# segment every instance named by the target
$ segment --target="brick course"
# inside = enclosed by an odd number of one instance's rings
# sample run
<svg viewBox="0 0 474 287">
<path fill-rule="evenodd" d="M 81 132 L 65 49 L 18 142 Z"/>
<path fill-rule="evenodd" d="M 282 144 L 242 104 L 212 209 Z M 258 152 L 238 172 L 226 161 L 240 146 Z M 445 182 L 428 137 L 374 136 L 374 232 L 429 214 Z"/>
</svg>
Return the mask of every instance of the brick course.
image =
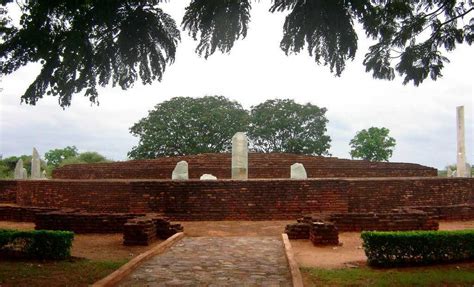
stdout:
<svg viewBox="0 0 474 287">
<path fill-rule="evenodd" d="M 17 181 L 11 180 L 0 180 L 0 203 L 16 203 L 16 199 Z"/>
<path fill-rule="evenodd" d="M 187 181 L 153 180 L 41 180 L 17 181 L 17 205 L 57 208 L 79 208 L 89 212 L 136 213 L 161 213 L 174 220 L 248 220 L 293 219 L 305 214 L 322 213 L 346 213 L 389 212 L 393 209 L 409 206 L 439 206 L 470 205 L 474 204 L 473 179 L 423 178 L 393 178 L 347 179 L 273 180 L 266 179 L 241 181 L 229 180 L 207 181 L 191 180 Z M 449 218 L 455 218 L 453 209 Z M 464 211 L 465 217 L 469 216 L 469 211 Z M 0 181 L 0 185 L 6 181 Z"/>
<path fill-rule="evenodd" d="M 323 245 L 338 245 L 339 243 L 338 237 L 339 233 L 338 234 L 338 229 L 333 223 L 325 222 L 314 222 L 310 224 L 309 233 L 309 238 L 312 243 L 316 246 Z"/>
<path fill-rule="evenodd" d="M 135 214 L 111 213 L 106 214 L 96 213 L 88 213 L 75 210 L 61 210 L 45 213 L 37 213 L 35 217 L 35 229 L 40 230 L 65 230 L 80 234 L 87 233 L 122 233 L 124 224 L 130 219 L 141 215 Z"/>
<path fill-rule="evenodd" d="M 400 177 L 423 176 L 437 176 L 437 170 L 433 168 L 411 163 L 371 162 L 360 160 L 341 159 L 333 157 L 312 156 L 282 153 L 249 153 L 249 178 L 290 178 L 290 166 L 295 163 L 302 163 L 307 171 L 308 177 L 315 178 L 346 177 Z M 165 157 L 152 160 L 141 160 L 94 164 L 81 164 L 69 165 L 53 170 L 53 177 L 57 179 L 170 179 L 173 170 L 177 162 L 184 160 L 188 161 L 190 178 L 198 179 L 201 175 L 206 173 L 215 175 L 220 179 L 227 179 L 231 177 L 231 155 L 226 153 L 218 154 L 205 154 L 175 157 Z"/>
</svg>

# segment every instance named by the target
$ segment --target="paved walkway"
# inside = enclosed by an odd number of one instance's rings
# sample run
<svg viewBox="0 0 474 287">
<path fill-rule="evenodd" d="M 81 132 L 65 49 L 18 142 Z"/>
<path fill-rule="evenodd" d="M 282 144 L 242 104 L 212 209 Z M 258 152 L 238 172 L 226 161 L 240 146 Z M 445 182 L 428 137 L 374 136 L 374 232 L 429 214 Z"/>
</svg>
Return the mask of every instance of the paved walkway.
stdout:
<svg viewBox="0 0 474 287">
<path fill-rule="evenodd" d="M 165 253 L 155 257 L 142 265 L 123 281 L 120 286 L 291 286 L 291 277 L 286 260 L 282 241 L 277 237 L 186 237 Z"/>
</svg>

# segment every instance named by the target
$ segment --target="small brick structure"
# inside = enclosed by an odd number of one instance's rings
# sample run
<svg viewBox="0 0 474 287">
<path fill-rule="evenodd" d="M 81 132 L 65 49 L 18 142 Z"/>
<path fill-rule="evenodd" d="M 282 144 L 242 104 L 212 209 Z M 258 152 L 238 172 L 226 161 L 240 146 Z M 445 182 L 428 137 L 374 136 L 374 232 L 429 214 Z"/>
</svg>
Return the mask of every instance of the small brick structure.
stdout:
<svg viewBox="0 0 474 287">
<path fill-rule="evenodd" d="M 410 208 L 396 209 L 388 213 L 347 213 L 307 215 L 298 219 L 296 223 L 289 224 L 285 227 L 285 231 L 290 239 L 306 239 L 311 238 L 312 231 L 315 242 L 321 241 L 324 242 L 324 234 L 328 234 L 326 238 L 330 238 L 329 242 L 336 242 L 335 235 L 339 231 L 396 231 L 419 230 L 438 230 L 439 227 L 438 216 L 432 213 Z M 336 231 L 332 230 L 333 225 Z M 334 235 L 329 235 L 332 231 Z"/>
<path fill-rule="evenodd" d="M 147 215 L 147 216 L 130 219 L 124 224 L 124 240 L 123 244 L 128 246 L 133 245 L 148 245 L 154 241 L 158 238 L 162 239 L 166 239 L 179 232 L 183 232 L 183 227 L 179 224 L 172 224 L 165 218 L 160 217 L 155 215 Z"/>
<path fill-rule="evenodd" d="M 309 237 L 310 228 L 310 224 L 303 222 L 296 222 L 298 223 L 290 224 L 286 225 L 285 229 L 285 233 L 289 236 L 287 237 L 292 240 L 297 239 L 308 239 Z"/>
<path fill-rule="evenodd" d="M 124 239 L 123 244 L 128 246 L 135 245 L 148 245 L 152 242 L 156 240 L 157 234 L 156 226 L 151 218 L 143 217 L 134 218 L 127 221 L 124 225 L 123 232 L 124 230 L 123 237 Z"/>
<path fill-rule="evenodd" d="M 329 222 L 313 222 L 309 227 L 309 238 L 312 243 L 316 246 L 321 245 L 339 245 L 338 230 L 334 224 Z"/>
</svg>

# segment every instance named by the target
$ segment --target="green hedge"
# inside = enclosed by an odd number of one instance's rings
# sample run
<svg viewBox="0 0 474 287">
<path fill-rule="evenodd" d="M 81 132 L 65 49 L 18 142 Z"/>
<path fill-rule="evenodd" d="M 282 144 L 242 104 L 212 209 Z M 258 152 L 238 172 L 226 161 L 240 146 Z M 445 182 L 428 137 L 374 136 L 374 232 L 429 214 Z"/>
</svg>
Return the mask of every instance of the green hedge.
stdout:
<svg viewBox="0 0 474 287">
<path fill-rule="evenodd" d="M 461 230 L 459 231 L 417 231 L 395 232 L 362 232 L 361 236 L 369 265 L 378 266 L 387 266 L 427 265 L 435 263 L 450 262 L 474 259 L 474 230 Z"/>
<path fill-rule="evenodd" d="M 45 230 L 25 231 L 21 231 L 6 229 L 0 229 L 0 255 L 7 256 L 16 256 L 39 259 L 53 259 L 58 260 L 68 258 L 70 255 L 70 251 L 74 237 L 74 233 L 67 231 L 53 231 Z"/>
</svg>

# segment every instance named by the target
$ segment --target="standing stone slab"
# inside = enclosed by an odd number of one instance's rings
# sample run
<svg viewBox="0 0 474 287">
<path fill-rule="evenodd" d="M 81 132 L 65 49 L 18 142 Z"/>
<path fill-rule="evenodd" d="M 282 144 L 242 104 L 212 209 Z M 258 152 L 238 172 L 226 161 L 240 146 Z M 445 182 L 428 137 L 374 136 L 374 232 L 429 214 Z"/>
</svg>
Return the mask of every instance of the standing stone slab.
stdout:
<svg viewBox="0 0 474 287">
<path fill-rule="evenodd" d="M 452 171 L 451 167 L 448 166 L 447 169 L 447 177 L 453 177 L 453 169 Z"/>
<path fill-rule="evenodd" d="M 41 179 L 41 162 L 39 154 L 35 147 L 34 149 L 33 147 L 33 151 L 31 163 L 31 179 Z"/>
<path fill-rule="evenodd" d="M 303 164 L 299 163 L 294 163 L 296 164 L 291 165 L 290 178 L 293 179 L 307 179 L 307 174 Z"/>
<path fill-rule="evenodd" d="M 468 178 L 472 177 L 471 172 L 472 167 L 471 166 L 469 163 L 466 163 L 466 170 L 465 177 L 470 177 Z"/>
<path fill-rule="evenodd" d="M 16 164 L 14 171 L 14 179 L 23 179 L 23 163 L 22 159 L 19 159 Z"/>
<path fill-rule="evenodd" d="M 456 108 L 457 112 L 457 167 L 456 176 L 459 177 L 464 177 L 467 175 L 466 168 L 466 161 L 465 138 L 464 115 L 464 106 L 460 106 Z"/>
<path fill-rule="evenodd" d="M 22 168 L 21 177 L 21 179 L 27 179 L 28 177 L 27 171 L 26 168 Z"/>
<path fill-rule="evenodd" d="M 248 179 L 248 140 L 246 135 L 242 132 L 237 132 L 232 139 L 232 179 L 236 179 L 243 180 Z"/>
<path fill-rule="evenodd" d="M 172 173 L 172 179 L 175 180 L 187 180 L 189 179 L 188 168 L 188 163 L 185 161 L 181 161 L 177 163 Z"/>
</svg>

